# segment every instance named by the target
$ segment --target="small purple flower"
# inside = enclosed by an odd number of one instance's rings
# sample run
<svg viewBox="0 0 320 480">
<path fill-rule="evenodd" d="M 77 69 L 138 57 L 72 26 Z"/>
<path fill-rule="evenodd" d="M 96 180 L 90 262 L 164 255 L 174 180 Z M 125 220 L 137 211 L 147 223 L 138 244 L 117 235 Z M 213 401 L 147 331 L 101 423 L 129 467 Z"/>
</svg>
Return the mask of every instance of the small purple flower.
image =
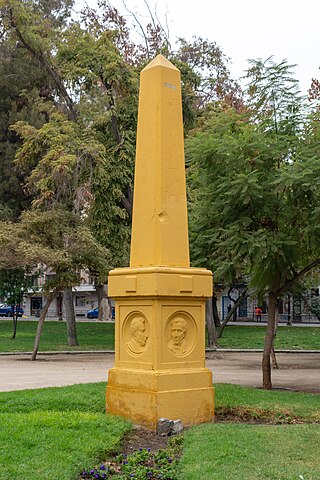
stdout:
<svg viewBox="0 0 320 480">
<path fill-rule="evenodd" d="M 96 474 L 95 473 L 94 478 L 99 479 L 100 479 L 100 475 L 98 474 Z"/>
<path fill-rule="evenodd" d="M 89 470 L 91 471 L 88 473 L 93 474 L 95 473 L 95 470 Z"/>
<path fill-rule="evenodd" d="M 147 451 L 150 452 L 151 450 L 152 449 L 148 448 Z"/>
<path fill-rule="evenodd" d="M 87 475 L 88 474 L 87 471 L 84 471 L 80 474 L 83 475 Z"/>
<path fill-rule="evenodd" d="M 100 470 L 105 470 L 106 469 L 105 465 L 101 465 Z"/>
<path fill-rule="evenodd" d="M 143 448 L 139 448 L 139 451 L 142 452 L 143 450 Z"/>
</svg>

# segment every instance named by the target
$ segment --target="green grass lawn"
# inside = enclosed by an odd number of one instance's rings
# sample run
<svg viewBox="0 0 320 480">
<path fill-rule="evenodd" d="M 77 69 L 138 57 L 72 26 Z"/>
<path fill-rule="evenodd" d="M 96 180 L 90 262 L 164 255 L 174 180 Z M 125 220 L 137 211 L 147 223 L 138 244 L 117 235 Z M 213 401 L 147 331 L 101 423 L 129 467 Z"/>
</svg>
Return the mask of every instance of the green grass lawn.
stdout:
<svg viewBox="0 0 320 480">
<path fill-rule="evenodd" d="M 79 347 L 69 347 L 66 342 L 66 322 L 50 321 L 45 323 L 41 340 L 39 351 L 84 350 L 106 350 L 114 348 L 114 323 L 86 322 L 77 322 L 77 328 Z M 21 319 L 18 323 L 18 328 L 16 340 L 11 340 L 12 328 L 12 321 L 8 320 L 0 320 L 0 352 L 17 352 L 32 351 L 37 326 L 36 322 Z M 320 328 L 314 327 L 295 327 L 279 326 L 275 344 L 277 349 L 295 349 L 299 350 L 308 349 L 320 350 Z M 224 334 L 219 343 L 222 348 L 263 348 L 265 327 L 255 326 L 227 326 L 224 331 Z"/>
<path fill-rule="evenodd" d="M 216 414 L 221 415 L 229 412 L 240 416 L 249 414 L 257 420 L 269 418 L 273 421 L 281 423 L 283 421 L 297 421 L 302 420 L 306 422 L 320 422 L 320 395 L 289 391 L 264 390 L 260 389 L 243 387 L 238 385 L 224 384 L 217 384 L 215 391 L 215 408 Z"/>
<path fill-rule="evenodd" d="M 189 429 L 184 435 L 184 450 L 179 469 L 178 480 L 303 480 L 320 480 L 319 450 L 320 446 L 320 425 L 311 422 L 320 421 L 320 396 L 293 392 L 266 391 L 229 385 L 217 384 L 216 389 L 216 411 L 233 410 L 251 412 L 257 419 L 257 412 L 263 417 L 272 419 L 275 411 L 280 419 L 291 418 L 295 421 L 305 421 L 309 424 L 277 425 L 249 425 L 238 423 L 225 423 L 207 424 Z M 117 418 L 105 415 L 105 384 L 100 383 L 65 387 L 0 393 L 0 480 L 76 480 L 81 470 L 92 468 L 107 457 L 108 452 L 113 451 L 130 427 L 129 423 Z"/>
<path fill-rule="evenodd" d="M 320 464 L 319 460 L 320 442 L 320 425 L 287 425 L 283 426 L 265 425 L 221 424 L 207 424 L 189 430 L 186 434 L 184 444 L 184 454 L 181 461 L 181 480 L 305 480 L 320 480 Z"/>
<path fill-rule="evenodd" d="M 86 467 L 96 463 L 109 452 L 116 448 L 126 432 L 130 429 L 130 424 L 121 419 L 105 415 L 105 384 L 95 384 L 57 388 L 53 388 L 15 392 L 5 392 L 0 394 L 0 480 L 8 480 L 76 480 L 82 467 Z"/>
<path fill-rule="evenodd" d="M 278 329 L 275 341 L 275 349 L 292 349 L 301 350 L 305 349 L 316 350 L 320 350 L 320 327 L 297 327 L 279 326 Z M 230 325 L 225 328 L 223 336 L 219 341 L 219 346 L 226 348 L 263 348 L 265 332 L 265 327 L 259 326 L 232 326 Z"/>
<path fill-rule="evenodd" d="M 86 322 L 77 322 L 77 334 L 79 345 L 78 347 L 69 347 L 67 343 L 66 322 L 50 321 L 44 323 L 42 335 L 40 343 L 39 351 L 84 350 L 103 350 L 114 349 L 114 323 Z M 18 320 L 17 338 L 13 340 L 10 338 L 12 334 L 12 321 L 6 320 L 0 321 L 0 352 L 18 352 L 32 351 L 37 327 L 37 322 L 24 320 Z"/>
<path fill-rule="evenodd" d="M 206 424 L 192 428 L 186 432 L 184 440 L 184 453 L 180 465 L 180 480 L 311 480 L 319 480 L 320 476 L 319 452 L 320 448 L 320 395 L 291 392 L 268 391 L 231 385 L 217 384 L 215 391 L 215 408 L 217 416 L 221 418 L 223 414 L 234 414 L 239 418 L 252 419 L 256 421 L 275 422 L 276 425 L 231 423 Z M 303 421 L 309 424 L 296 424 Z M 293 422 L 288 425 L 281 422 Z"/>
</svg>

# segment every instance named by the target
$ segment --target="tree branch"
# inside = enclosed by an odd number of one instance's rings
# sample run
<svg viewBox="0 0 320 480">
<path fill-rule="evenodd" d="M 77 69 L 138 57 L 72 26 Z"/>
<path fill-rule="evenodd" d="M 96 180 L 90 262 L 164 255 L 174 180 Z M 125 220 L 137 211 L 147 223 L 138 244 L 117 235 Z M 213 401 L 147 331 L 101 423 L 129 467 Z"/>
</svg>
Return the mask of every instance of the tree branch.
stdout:
<svg viewBox="0 0 320 480">
<path fill-rule="evenodd" d="M 246 287 L 236 301 L 232 300 L 233 301 L 235 302 L 229 313 L 227 315 L 224 321 L 222 322 L 218 332 L 218 338 L 221 338 L 223 331 L 225 327 L 229 321 L 232 317 L 234 313 L 238 307 L 242 302 L 248 295 L 248 287 Z"/>
<path fill-rule="evenodd" d="M 127 196 L 124 195 L 122 199 L 121 198 L 121 202 L 128 214 L 130 219 L 132 218 L 133 199 L 133 193 L 131 188 L 129 187 L 128 186 L 127 192 Z"/>
<path fill-rule="evenodd" d="M 134 19 L 137 23 L 140 28 L 141 32 L 145 42 L 147 57 L 148 59 L 150 56 L 148 41 L 148 38 L 141 23 L 139 21 L 137 16 L 134 12 L 130 10 L 124 0 L 122 0 L 122 2 L 126 10 L 132 15 Z"/>
<path fill-rule="evenodd" d="M 12 27 L 15 31 L 22 45 L 31 53 L 33 57 L 37 59 L 54 81 L 58 90 L 66 102 L 70 117 L 73 121 L 77 122 L 77 113 L 75 108 L 74 103 L 68 93 L 59 75 L 54 68 L 48 61 L 45 57 L 42 52 L 38 52 L 27 42 L 22 33 L 15 22 L 13 15 L 12 8 L 10 11 L 10 22 Z"/>
<path fill-rule="evenodd" d="M 318 258 L 308 265 L 303 269 L 299 272 L 298 272 L 289 280 L 281 287 L 277 290 L 277 295 L 279 296 L 282 294 L 291 287 L 294 283 L 305 275 L 311 270 L 315 267 L 320 264 L 320 258 Z"/>
</svg>

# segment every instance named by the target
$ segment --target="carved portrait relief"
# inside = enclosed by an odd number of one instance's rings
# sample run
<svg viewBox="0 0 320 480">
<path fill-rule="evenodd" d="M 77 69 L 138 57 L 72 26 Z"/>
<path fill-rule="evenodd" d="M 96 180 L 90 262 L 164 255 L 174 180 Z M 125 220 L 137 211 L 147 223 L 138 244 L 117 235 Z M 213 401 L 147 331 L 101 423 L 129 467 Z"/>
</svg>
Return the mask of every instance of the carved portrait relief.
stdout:
<svg viewBox="0 0 320 480">
<path fill-rule="evenodd" d="M 133 354 L 140 354 L 144 352 L 147 344 L 148 339 L 148 335 L 146 325 L 146 321 L 145 317 L 141 314 L 134 314 L 128 319 L 129 325 L 128 333 L 127 338 L 130 338 L 125 344 L 128 351 Z"/>
<path fill-rule="evenodd" d="M 171 320 L 171 339 L 168 344 L 168 348 L 176 355 L 185 355 L 187 352 L 186 344 L 185 343 L 185 339 L 187 331 L 187 324 L 183 317 L 176 317 Z"/>
<path fill-rule="evenodd" d="M 190 353 L 194 346 L 197 334 L 197 330 L 193 318 L 188 313 L 184 312 L 177 312 L 168 319 L 166 329 L 167 345 L 172 354 L 178 357 L 187 355 Z"/>
</svg>

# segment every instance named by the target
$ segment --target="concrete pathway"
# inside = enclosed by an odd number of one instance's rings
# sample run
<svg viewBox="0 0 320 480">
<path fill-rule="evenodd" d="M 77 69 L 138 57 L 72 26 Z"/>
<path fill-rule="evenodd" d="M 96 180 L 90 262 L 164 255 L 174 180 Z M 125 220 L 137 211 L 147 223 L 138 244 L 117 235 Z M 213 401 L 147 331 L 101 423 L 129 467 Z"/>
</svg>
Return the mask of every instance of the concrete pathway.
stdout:
<svg viewBox="0 0 320 480">
<path fill-rule="evenodd" d="M 83 354 L 41 354 L 35 362 L 30 362 L 30 356 L 24 355 L 0 355 L 0 391 L 7 391 L 56 386 L 60 386 L 84 383 L 107 381 L 107 373 L 114 363 L 114 353 L 87 353 Z M 227 383 L 258 387 L 261 387 L 261 353 L 251 352 L 207 352 L 205 365 L 213 371 L 213 378 L 215 383 Z M 316 353 L 280 353 L 277 357 L 280 368 L 272 373 L 274 387 L 306 391 L 320 394 L 320 352 Z"/>
</svg>

